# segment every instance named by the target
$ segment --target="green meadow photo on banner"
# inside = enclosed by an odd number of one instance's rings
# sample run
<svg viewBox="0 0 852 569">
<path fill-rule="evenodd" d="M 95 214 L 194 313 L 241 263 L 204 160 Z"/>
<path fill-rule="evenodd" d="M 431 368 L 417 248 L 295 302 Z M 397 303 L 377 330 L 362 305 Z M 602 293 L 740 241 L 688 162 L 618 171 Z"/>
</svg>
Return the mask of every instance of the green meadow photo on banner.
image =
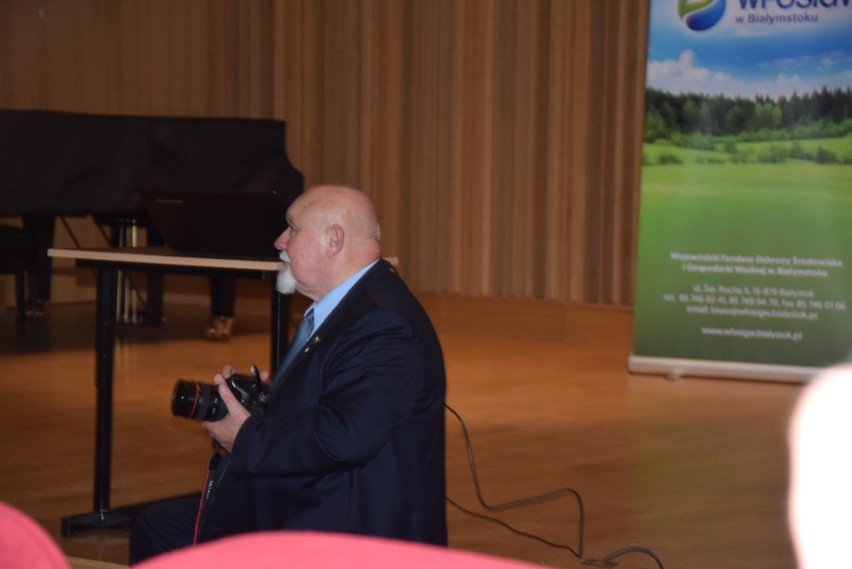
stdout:
<svg viewBox="0 0 852 569">
<path fill-rule="evenodd" d="M 631 371 L 774 379 L 802 379 L 822 368 L 848 359 L 852 353 L 852 0 L 651 0 L 633 345 L 629 366 Z"/>
</svg>

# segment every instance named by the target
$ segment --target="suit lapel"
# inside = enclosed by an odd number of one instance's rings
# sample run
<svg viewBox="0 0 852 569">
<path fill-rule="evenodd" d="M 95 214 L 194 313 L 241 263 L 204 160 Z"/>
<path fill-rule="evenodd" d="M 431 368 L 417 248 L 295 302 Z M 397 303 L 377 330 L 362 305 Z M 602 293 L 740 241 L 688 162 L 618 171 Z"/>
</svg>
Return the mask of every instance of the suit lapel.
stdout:
<svg viewBox="0 0 852 569">
<path fill-rule="evenodd" d="M 312 334 L 286 370 L 279 375 L 276 371 L 271 390 L 273 397 L 281 385 L 285 381 L 303 364 L 306 357 L 312 352 L 327 338 L 336 335 L 340 329 L 359 316 L 364 311 L 355 309 L 362 298 L 364 290 L 383 275 L 394 270 L 386 260 L 380 259 L 347 293 L 325 320 Z"/>
</svg>

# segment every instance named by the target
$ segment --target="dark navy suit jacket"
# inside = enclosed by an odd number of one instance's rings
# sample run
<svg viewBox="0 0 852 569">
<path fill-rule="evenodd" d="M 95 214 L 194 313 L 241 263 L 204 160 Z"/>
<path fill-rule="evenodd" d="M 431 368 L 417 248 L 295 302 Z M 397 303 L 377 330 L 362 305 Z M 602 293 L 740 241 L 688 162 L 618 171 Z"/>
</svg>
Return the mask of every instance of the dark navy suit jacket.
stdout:
<svg viewBox="0 0 852 569">
<path fill-rule="evenodd" d="M 200 541 L 248 531 L 276 529 L 299 529 L 364 534 L 446 545 L 444 433 L 445 372 L 442 351 L 429 317 L 390 265 L 382 259 L 356 283 L 315 333 L 281 378 L 275 382 L 265 416 L 251 416 L 241 429 L 230 454 L 215 475 L 221 479 L 201 518 Z"/>
</svg>

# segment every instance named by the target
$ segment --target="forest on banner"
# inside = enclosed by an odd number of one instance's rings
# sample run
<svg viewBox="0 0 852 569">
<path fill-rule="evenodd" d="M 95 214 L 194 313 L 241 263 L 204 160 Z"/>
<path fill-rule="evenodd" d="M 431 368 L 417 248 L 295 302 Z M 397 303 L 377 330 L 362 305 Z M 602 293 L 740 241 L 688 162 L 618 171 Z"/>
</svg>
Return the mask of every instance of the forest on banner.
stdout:
<svg viewBox="0 0 852 569">
<path fill-rule="evenodd" d="M 829 89 L 824 87 L 810 93 L 772 98 L 759 96 L 752 99 L 719 95 L 675 94 L 651 88 L 647 89 L 643 161 L 645 165 L 682 163 L 689 156 L 673 149 L 688 149 L 709 152 L 709 155 L 698 156 L 699 163 L 776 163 L 788 160 L 805 160 L 823 164 L 852 164 L 852 89 Z"/>
</svg>

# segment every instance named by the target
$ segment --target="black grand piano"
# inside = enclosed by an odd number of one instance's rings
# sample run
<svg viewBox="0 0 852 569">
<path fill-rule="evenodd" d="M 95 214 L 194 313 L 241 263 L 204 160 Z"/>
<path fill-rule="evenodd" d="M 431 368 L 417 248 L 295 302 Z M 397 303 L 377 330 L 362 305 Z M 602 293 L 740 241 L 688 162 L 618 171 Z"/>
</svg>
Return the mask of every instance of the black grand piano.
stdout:
<svg viewBox="0 0 852 569">
<path fill-rule="evenodd" d="M 241 191 L 275 190 L 287 206 L 303 189 L 303 176 L 290 165 L 285 148 L 285 123 L 273 120 L 107 116 L 37 111 L 0 111 L 0 217 L 20 216 L 37 243 L 35 271 L 47 271 L 39 285 L 49 280 L 49 259 L 46 251 L 52 244 L 54 219 L 61 215 L 93 215 L 116 225 L 124 219 L 143 220 L 144 214 L 135 194 L 138 188 L 185 189 L 211 189 Z M 111 346 L 108 364 L 97 363 L 110 368 L 107 381 L 98 376 L 94 496 L 92 512 L 63 518 L 62 535 L 67 536 L 97 528 L 128 529 L 134 508 L 116 509 L 110 507 L 111 415 Z"/>
<path fill-rule="evenodd" d="M 303 176 L 289 163 L 285 143 L 285 122 L 275 120 L 231 118 L 200 118 L 100 115 L 45 111 L 0 110 L 0 217 L 20 217 L 35 247 L 27 264 L 30 275 L 29 297 L 46 301 L 50 295 L 50 260 L 46 254 L 53 241 L 55 216 L 91 215 L 111 229 L 112 245 L 118 245 L 119 227 L 129 219 L 145 223 L 145 217 L 135 193 L 138 188 L 187 189 L 214 189 L 240 191 L 275 190 L 287 205 L 303 190 Z M 161 307 L 149 307 L 149 320 L 157 321 Z"/>
</svg>

